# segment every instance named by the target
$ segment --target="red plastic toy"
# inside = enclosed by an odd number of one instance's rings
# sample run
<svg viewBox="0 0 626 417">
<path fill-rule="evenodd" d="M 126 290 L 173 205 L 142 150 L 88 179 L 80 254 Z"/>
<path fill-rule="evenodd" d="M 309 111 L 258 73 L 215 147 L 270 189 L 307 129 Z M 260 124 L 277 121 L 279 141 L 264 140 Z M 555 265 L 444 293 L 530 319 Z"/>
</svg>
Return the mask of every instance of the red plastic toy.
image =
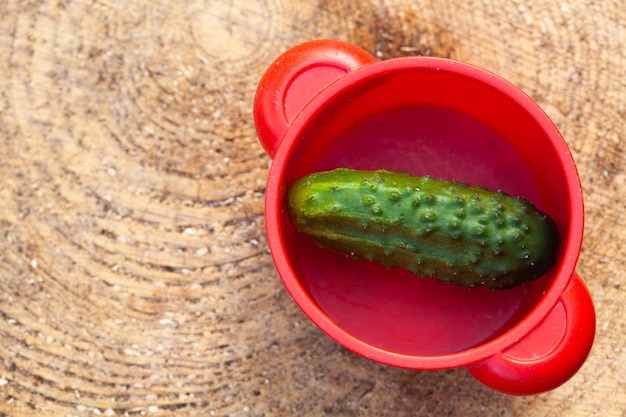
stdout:
<svg viewBox="0 0 626 417">
<path fill-rule="evenodd" d="M 589 291 L 574 270 L 580 253 L 583 231 L 583 197 L 577 170 L 567 146 L 557 128 L 535 102 L 512 84 L 485 70 L 453 60 L 428 57 L 396 58 L 380 62 L 358 47 L 339 41 L 317 40 L 294 47 L 273 61 L 259 83 L 254 105 L 255 121 L 260 142 L 273 160 L 266 189 L 266 225 L 269 244 L 277 270 L 294 301 L 313 322 L 341 345 L 372 360 L 398 367 L 427 370 L 467 367 L 472 375 L 487 386 L 508 394 L 531 395 L 554 389 L 569 380 L 583 364 L 591 348 L 595 333 L 595 311 Z M 284 207 L 286 190 L 295 179 L 311 172 L 338 167 L 399 170 L 482 185 L 527 198 L 557 221 L 561 241 L 556 265 L 543 278 L 507 291 L 492 291 L 484 288 L 464 289 L 364 261 L 355 261 L 316 246 L 294 229 Z"/>
</svg>

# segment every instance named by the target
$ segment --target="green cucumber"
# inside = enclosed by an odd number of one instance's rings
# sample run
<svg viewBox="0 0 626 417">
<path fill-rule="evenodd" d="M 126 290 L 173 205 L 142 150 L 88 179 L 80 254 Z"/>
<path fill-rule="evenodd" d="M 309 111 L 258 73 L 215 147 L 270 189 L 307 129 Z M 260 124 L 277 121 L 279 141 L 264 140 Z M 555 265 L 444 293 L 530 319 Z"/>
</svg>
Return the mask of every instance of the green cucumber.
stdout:
<svg viewBox="0 0 626 417">
<path fill-rule="evenodd" d="M 363 171 L 340 168 L 335 170 L 315 173 L 297 179 L 290 188 L 287 195 L 289 216 L 296 228 L 320 246 L 346 254 L 356 259 L 367 259 L 381 263 L 386 266 L 406 269 L 421 277 L 431 277 L 466 287 L 484 286 L 494 289 L 511 288 L 540 277 L 550 269 L 555 261 L 558 243 L 558 230 L 552 219 L 524 198 L 510 196 L 502 192 L 463 183 L 387 171 Z"/>
</svg>

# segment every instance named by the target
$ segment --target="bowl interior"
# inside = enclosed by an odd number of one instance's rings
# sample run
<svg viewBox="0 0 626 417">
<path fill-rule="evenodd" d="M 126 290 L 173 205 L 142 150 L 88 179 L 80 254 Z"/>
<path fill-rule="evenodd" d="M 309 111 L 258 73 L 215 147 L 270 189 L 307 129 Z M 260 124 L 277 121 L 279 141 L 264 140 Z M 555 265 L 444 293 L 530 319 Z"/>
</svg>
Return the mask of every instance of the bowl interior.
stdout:
<svg viewBox="0 0 626 417">
<path fill-rule="evenodd" d="M 332 101 L 303 113 L 303 121 L 292 126 L 292 134 L 297 136 L 286 163 L 281 192 L 283 207 L 285 191 L 295 179 L 311 172 L 343 167 L 373 170 L 381 168 L 478 184 L 513 195 L 526 197 L 555 220 L 561 232 L 561 240 L 565 241 L 569 222 L 568 198 L 561 163 L 545 132 L 530 115 L 528 110 L 488 83 L 456 73 L 429 68 L 404 68 L 393 72 L 364 74 L 359 83 L 343 86 L 338 81 Z M 279 223 L 288 260 L 301 287 L 305 289 L 309 308 L 319 309 L 348 334 L 373 347 L 404 355 L 444 355 L 471 349 L 502 334 L 528 314 L 546 291 L 554 277 L 553 271 L 528 284 L 507 291 L 494 291 L 483 288 L 467 289 L 429 279 L 422 279 L 407 271 L 386 268 L 373 262 L 352 260 L 343 255 L 319 247 L 295 230 L 284 209 Z"/>
</svg>

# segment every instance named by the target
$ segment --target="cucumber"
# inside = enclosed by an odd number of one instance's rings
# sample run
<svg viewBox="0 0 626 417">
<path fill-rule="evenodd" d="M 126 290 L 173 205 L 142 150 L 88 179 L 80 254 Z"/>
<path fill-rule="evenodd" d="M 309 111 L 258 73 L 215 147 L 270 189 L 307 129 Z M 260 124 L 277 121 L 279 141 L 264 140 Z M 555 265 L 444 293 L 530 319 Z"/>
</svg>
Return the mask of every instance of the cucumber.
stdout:
<svg viewBox="0 0 626 417">
<path fill-rule="evenodd" d="M 319 246 L 343 253 L 355 259 L 367 259 L 381 263 L 387 267 L 398 267 L 408 270 L 421 277 L 430 277 L 465 287 L 484 286 L 493 289 L 512 288 L 537 278 L 547 272 L 555 262 L 558 244 L 558 230 L 553 220 L 524 198 L 515 197 L 479 186 L 470 186 L 464 183 L 383 170 L 363 171 L 340 168 L 335 170 L 315 173 L 297 179 L 288 190 L 287 199 L 288 214 L 296 229 L 309 237 Z"/>
</svg>

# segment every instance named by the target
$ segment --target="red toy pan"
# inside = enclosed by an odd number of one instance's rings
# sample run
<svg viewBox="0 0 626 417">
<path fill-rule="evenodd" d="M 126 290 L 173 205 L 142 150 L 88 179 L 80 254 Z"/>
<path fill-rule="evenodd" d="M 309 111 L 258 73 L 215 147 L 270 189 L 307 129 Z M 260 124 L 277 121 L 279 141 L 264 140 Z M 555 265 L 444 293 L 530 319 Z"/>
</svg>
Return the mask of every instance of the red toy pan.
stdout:
<svg viewBox="0 0 626 417">
<path fill-rule="evenodd" d="M 519 395 L 537 394 L 556 388 L 571 378 L 583 364 L 594 342 L 595 312 L 590 293 L 575 271 L 583 236 L 583 201 L 579 177 L 568 147 L 554 124 L 533 100 L 506 80 L 472 65 L 444 58 L 410 57 L 378 61 L 357 46 L 338 41 L 318 40 L 293 47 L 275 60 L 260 79 L 253 110 L 259 139 L 272 161 L 267 183 L 265 217 L 269 246 L 278 272 L 288 292 L 305 314 L 325 333 L 345 347 L 365 357 L 389 365 L 419 370 L 436 370 L 464 367 L 483 384 L 502 392 Z M 365 261 L 355 261 L 339 254 L 319 248 L 295 230 L 285 211 L 285 194 L 292 182 L 304 174 L 340 167 L 359 169 L 387 169 L 477 184 L 527 198 L 556 221 L 561 237 L 556 265 L 541 278 L 510 290 L 494 291 L 484 288 L 465 289 Z"/>
</svg>

